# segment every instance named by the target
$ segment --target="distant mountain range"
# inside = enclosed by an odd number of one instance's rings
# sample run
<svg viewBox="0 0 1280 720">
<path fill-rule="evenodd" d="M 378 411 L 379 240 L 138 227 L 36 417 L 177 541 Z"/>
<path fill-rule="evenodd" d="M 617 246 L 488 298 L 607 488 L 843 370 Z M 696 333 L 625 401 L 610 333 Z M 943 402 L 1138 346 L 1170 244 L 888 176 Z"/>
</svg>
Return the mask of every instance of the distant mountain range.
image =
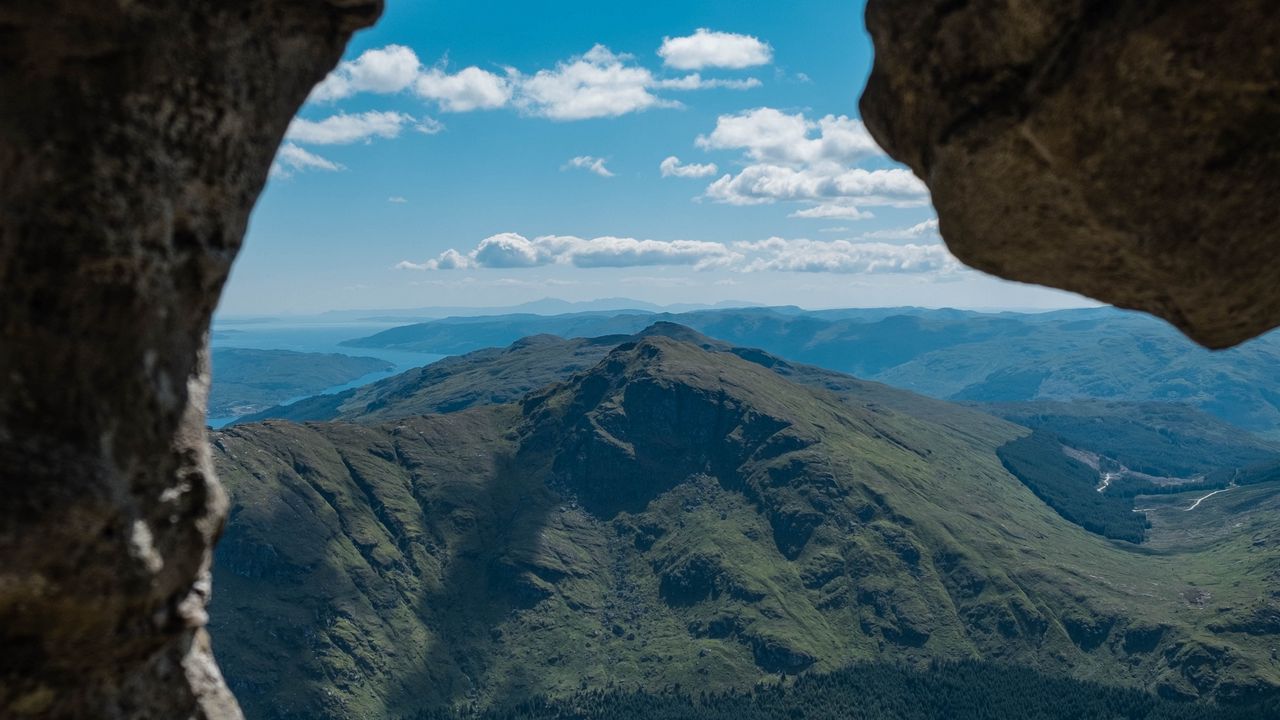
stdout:
<svg viewBox="0 0 1280 720">
<path fill-rule="evenodd" d="M 302 323 L 313 322 L 327 323 L 338 322 L 378 322 L 395 321 L 414 322 L 453 317 L 471 317 L 510 314 L 553 315 L 590 312 L 682 312 L 712 309 L 754 307 L 758 304 L 742 301 L 723 301 L 715 303 L 675 303 L 666 305 L 626 298 L 606 298 L 584 301 L 569 301 L 549 297 L 538 300 L 507 306 L 476 307 L 472 306 L 430 306 L 415 308 L 334 310 L 309 315 L 271 316 L 220 316 L 214 323 L 236 323 L 240 324 L 267 321 L 277 322 L 288 320 Z"/>
<path fill-rule="evenodd" d="M 747 686 L 779 674 L 836 670 L 858 660 L 919 665 L 972 658 L 1034 666 L 1043 672 L 1154 689 L 1165 697 L 1249 702 L 1280 687 L 1273 640 L 1280 631 L 1280 483 L 1261 475 L 1188 512 L 1196 492 L 1155 497 L 1142 544 L 1109 540 L 1070 514 L 1098 495 L 1099 471 L 1080 458 L 1171 474 L 1207 473 L 1216 462 L 1245 463 L 1274 456 L 1274 446 L 1184 406 L 1170 410 L 1114 400 L 1095 407 L 1019 402 L 995 408 L 1019 424 L 961 405 L 862 380 L 660 322 L 633 335 L 569 340 L 545 335 L 447 360 L 353 391 L 280 409 L 307 424 L 267 420 L 212 433 L 215 462 L 233 500 L 229 524 L 217 551 L 210 627 L 233 689 L 253 717 L 396 717 L 434 708 L 503 706 L 539 695 L 563 697 L 616 684 L 655 690 L 683 683 L 710 691 Z M 850 335 L 820 330 L 895 323 L 932 337 L 954 335 L 1001 343 L 1017 334 L 998 317 L 960 329 L 973 318 L 899 314 L 853 321 L 763 311 L 721 319 L 726 328 L 756 327 L 767 337 L 819 348 L 818 338 L 857 348 Z M 914 349 L 886 348 L 850 359 L 891 369 L 948 345 L 905 334 Z M 419 337 L 457 341 L 450 321 Z M 1016 449 L 1022 480 L 1008 470 L 1007 449 Z"/>
<path fill-rule="evenodd" d="M 1198 347 L 1164 323 L 1145 315 L 1107 308 L 1070 310 L 1033 314 L 892 308 L 804 311 L 793 308 L 752 308 L 671 313 L 578 313 L 554 316 L 522 315 L 452 318 L 403 326 L 344 343 L 353 348 L 389 348 L 451 354 L 507 345 L 529 335 L 548 334 L 564 337 L 592 337 L 636 333 L 658 321 L 678 323 L 735 346 L 756 347 L 785 358 L 851 374 L 944 399 L 984 402 L 1085 399 L 1188 404 L 1241 428 L 1280 439 L 1280 393 L 1275 384 L 1280 361 L 1280 334 L 1268 335 L 1228 351 L 1213 352 Z"/>
</svg>

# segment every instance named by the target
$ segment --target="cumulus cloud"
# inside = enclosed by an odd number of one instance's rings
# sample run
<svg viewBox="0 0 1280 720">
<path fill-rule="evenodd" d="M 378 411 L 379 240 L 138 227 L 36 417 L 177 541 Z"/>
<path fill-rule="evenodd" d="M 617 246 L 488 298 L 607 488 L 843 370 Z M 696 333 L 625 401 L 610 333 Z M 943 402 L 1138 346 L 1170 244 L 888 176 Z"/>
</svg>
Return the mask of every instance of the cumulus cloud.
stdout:
<svg viewBox="0 0 1280 720">
<path fill-rule="evenodd" d="M 464 254 L 452 249 L 422 263 L 403 261 L 395 266 L 401 269 L 428 270 L 462 269 L 475 267 L 508 269 L 536 267 L 555 264 L 588 268 L 681 265 L 702 269 L 728 266 L 743 260 L 739 254 L 722 243 L 684 240 L 664 241 L 607 236 L 588 239 L 571 236 L 548 235 L 530 239 L 515 233 L 501 233 L 484 239 L 469 253 Z"/>
<path fill-rule="evenodd" d="M 348 144 L 378 138 L 395 138 L 405 126 L 418 124 L 414 117 L 404 113 L 385 111 L 370 111 L 356 114 L 340 113 L 318 121 L 295 118 L 289 126 L 285 136 L 286 140 L 309 144 Z M 434 128 L 432 124 L 422 124 L 422 128 Z M 426 129 L 429 134 L 434 130 Z"/>
<path fill-rule="evenodd" d="M 816 121 L 808 120 L 803 113 L 787 114 L 773 108 L 763 107 L 732 115 L 721 115 L 711 134 L 697 137 L 696 144 L 703 149 L 741 149 L 750 160 L 786 164 L 850 163 L 883 154 L 860 120 L 842 116 L 828 115 Z"/>
<path fill-rule="evenodd" d="M 421 63 L 412 49 L 399 45 L 390 45 L 385 47 L 366 51 L 354 60 L 343 62 L 320 83 L 312 92 L 309 99 L 322 102 L 342 99 L 361 92 L 396 93 L 408 87 L 416 80 L 421 68 Z"/>
<path fill-rule="evenodd" d="M 671 156 L 664 159 L 660 164 L 661 176 L 666 177 L 697 178 L 710 176 L 716 174 L 719 168 L 713 163 L 705 164 L 691 163 L 683 164 L 677 156 Z"/>
<path fill-rule="evenodd" d="M 690 91 L 716 88 L 742 90 L 760 86 L 758 78 L 706 78 L 697 72 L 673 78 L 660 78 L 629 55 L 615 53 L 599 43 L 585 53 L 560 62 L 553 67 L 526 74 L 512 67 L 496 73 L 472 65 L 451 73 L 443 64 L 426 68 L 412 49 L 397 44 L 367 51 L 354 60 L 342 62 L 313 92 L 309 99 L 317 103 L 343 99 L 359 93 L 396 93 L 407 91 L 438 106 L 443 112 L 466 112 L 514 106 L 526 114 L 556 120 L 575 120 L 610 117 L 661 107 L 681 107 L 679 102 L 658 96 L 661 90 Z M 687 66 L 691 69 L 705 67 L 747 67 L 733 64 L 732 53 L 742 56 L 752 42 L 768 51 L 768 46 L 748 36 L 700 32 L 705 34 L 667 40 L 666 44 L 683 41 L 724 45 L 719 51 L 729 64 L 706 63 Z"/>
<path fill-rule="evenodd" d="M 657 108 L 681 107 L 680 102 L 658 96 L 655 91 L 664 89 L 695 90 L 714 88 L 747 89 L 761 85 L 759 79 L 706 79 L 697 73 L 679 78 L 658 79 L 650 70 L 635 63 L 632 55 L 616 54 L 604 45 L 597 44 L 584 54 L 559 63 L 554 68 L 541 70 L 530 76 L 513 75 L 516 84 L 515 105 L 528 114 L 556 120 L 576 120 L 611 117 Z"/>
<path fill-rule="evenodd" d="M 828 115 L 813 121 L 801 113 L 786 113 L 774 108 L 763 107 L 719 117 L 712 132 L 696 137 L 695 144 L 706 151 L 733 150 L 741 152 L 745 165 L 738 173 L 724 175 L 710 184 L 703 196 L 712 201 L 738 205 L 749 205 L 793 201 L 813 203 L 817 206 L 795 212 L 792 217 L 857 219 L 868 217 L 853 207 L 871 205 L 916 206 L 928 203 L 927 188 L 909 172 L 898 168 L 868 169 L 857 167 L 860 162 L 884 156 L 860 120 L 844 116 Z"/>
<path fill-rule="evenodd" d="M 562 169 L 567 169 L 574 168 L 586 170 L 602 177 L 614 177 L 615 174 L 606 167 L 606 159 L 592 156 L 576 156 L 569 161 Z"/>
<path fill-rule="evenodd" d="M 724 32 L 711 31 L 705 28 L 698 28 L 693 35 L 678 37 L 666 37 L 657 52 L 667 66 L 683 70 L 696 70 L 711 67 L 738 69 L 767 64 L 772 61 L 773 52 L 770 45 L 753 36 Z"/>
<path fill-rule="evenodd" d="M 318 102 L 334 101 L 362 93 L 392 94 L 411 89 L 418 97 L 437 103 L 442 111 L 461 112 L 502 107 L 510 101 L 514 89 L 509 78 L 471 65 L 455 73 L 450 73 L 442 67 L 425 68 L 413 50 L 402 45 L 390 45 L 385 47 L 366 51 L 354 60 L 343 62 L 316 87 L 309 99 Z"/>
<path fill-rule="evenodd" d="M 818 205 L 793 212 L 788 216 L 794 218 L 819 219 L 838 219 L 859 220 L 870 219 L 874 217 L 872 213 L 862 210 L 851 204 L 832 203 Z"/>
<path fill-rule="evenodd" d="M 445 270 L 462 269 L 473 267 L 473 259 L 454 250 L 450 249 L 443 252 L 436 258 L 430 259 L 422 263 L 416 263 L 406 260 L 395 264 L 395 269 L 420 270 Z"/>
<path fill-rule="evenodd" d="M 522 79 L 516 104 L 528 113 L 557 120 L 578 120 L 591 118 L 612 117 L 656 107 L 676 107 L 678 103 L 660 98 L 650 91 L 656 80 L 647 68 L 628 63 L 630 56 L 615 54 L 605 46 L 597 44 L 582 56 L 558 63 L 554 69 L 542 70 L 531 76 Z"/>
<path fill-rule="evenodd" d="M 292 143 L 285 143 L 279 149 L 270 169 L 270 176 L 281 179 L 289 177 L 295 173 L 313 170 L 328 171 L 338 171 L 344 169 L 343 166 L 306 150 Z"/>
<path fill-rule="evenodd" d="M 440 68 L 432 68 L 422 73 L 413 84 L 413 91 L 419 97 L 437 102 L 442 110 L 450 112 L 463 112 L 492 109 L 503 107 L 511 100 L 514 90 L 512 80 L 513 70 L 506 77 L 472 66 L 451 74 Z"/>
<path fill-rule="evenodd" d="M 623 267 L 665 265 L 690 265 L 698 269 L 724 266 L 738 259 L 736 254 L 722 244 L 713 242 L 682 240 L 671 241 L 639 240 L 632 238 L 601 237 L 588 240 L 569 238 L 568 251 L 572 264 L 581 267 Z"/>
<path fill-rule="evenodd" d="M 713 201 L 737 205 L 763 204 L 783 200 L 803 201 L 849 199 L 864 205 L 890 205 L 904 207 L 923 205 L 928 201 L 927 188 L 912 174 L 903 168 L 868 170 L 860 168 L 831 170 L 809 166 L 799 168 L 768 164 L 757 164 L 746 167 L 736 175 L 726 174 L 709 185 L 704 195 Z"/>
<path fill-rule="evenodd" d="M 791 240 L 776 237 L 753 243 L 738 243 L 735 247 L 742 252 L 756 257 L 743 268 L 747 272 L 771 271 L 858 274 L 907 273 L 922 273 L 943 274 L 957 271 L 962 267 L 944 246 L 912 244 L 899 245 L 881 242 L 854 242 L 845 240 L 821 241 L 802 239 Z"/>
<path fill-rule="evenodd" d="M 879 274 L 892 273 L 936 276 L 952 275 L 962 267 L 941 243 L 916 242 L 901 244 L 866 239 L 827 241 L 773 237 L 763 241 L 727 243 L 686 240 L 664 241 L 608 236 L 586 239 L 574 236 L 550 235 L 531 238 L 509 232 L 486 237 L 467 253 L 452 248 L 425 262 L 402 261 L 395 267 L 414 270 L 513 269 L 566 265 L 581 268 L 624 268 L 648 266 L 687 266 L 696 270 L 721 269 L 742 272 L 801 272 L 855 274 Z M 926 238 L 928 231 L 909 228 L 900 232 Z"/>
</svg>

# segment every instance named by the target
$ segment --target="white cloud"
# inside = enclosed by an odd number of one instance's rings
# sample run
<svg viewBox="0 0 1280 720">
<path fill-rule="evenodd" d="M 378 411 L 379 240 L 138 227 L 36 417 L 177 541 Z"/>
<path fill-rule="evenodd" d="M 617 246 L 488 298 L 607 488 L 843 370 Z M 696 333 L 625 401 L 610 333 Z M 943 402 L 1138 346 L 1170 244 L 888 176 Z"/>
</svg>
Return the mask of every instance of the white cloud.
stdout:
<svg viewBox="0 0 1280 720">
<path fill-rule="evenodd" d="M 939 226 L 937 218 L 932 218 L 906 228 L 881 230 L 868 232 L 863 236 L 868 239 L 910 241 L 931 240 L 940 242 Z"/>
<path fill-rule="evenodd" d="M 395 264 L 395 269 L 422 270 L 442 270 L 463 269 L 475 266 L 472 259 L 451 249 L 443 252 L 436 258 L 430 259 L 422 263 L 415 263 L 406 260 Z"/>
<path fill-rule="evenodd" d="M 850 204 L 836 203 L 827 203 L 792 212 L 789 217 L 795 218 L 818 219 L 838 219 L 859 220 L 870 219 L 875 216 L 871 213 L 860 209 Z"/>
<path fill-rule="evenodd" d="M 764 204 L 782 200 L 811 201 L 846 199 L 854 200 L 863 205 L 888 205 L 904 207 L 923 205 L 928 201 L 927 189 L 912 173 L 902 169 L 887 169 L 867 170 L 859 168 L 831 170 L 809 166 L 799 168 L 768 164 L 749 165 L 736 175 L 726 174 L 709 185 L 704 196 L 714 201 L 738 205 Z"/>
<path fill-rule="evenodd" d="M 850 163 L 883 154 L 860 121 L 849 117 L 828 115 L 817 121 L 808 120 L 802 113 L 787 114 L 773 108 L 763 107 L 732 115 L 721 115 L 712 134 L 697 137 L 696 144 L 703 149 L 741 149 L 750 160 L 786 164 Z"/>
<path fill-rule="evenodd" d="M 529 115 L 557 120 L 575 120 L 610 117 L 661 107 L 681 107 L 680 103 L 655 94 L 660 90 L 692 91 L 717 88 L 744 90 L 760 86 L 758 78 L 704 78 L 699 72 L 673 78 L 659 78 L 628 55 L 615 53 L 599 43 L 583 54 L 557 63 L 553 68 L 540 70 L 530 75 L 509 67 L 501 74 L 471 65 L 451 74 L 443 64 L 426 68 L 412 49 L 397 44 L 366 51 L 354 60 L 343 62 L 313 92 L 309 100 L 319 102 L 339 100 L 361 93 L 398 93 L 409 89 L 418 97 L 436 104 L 443 112 L 466 112 L 514 106 Z M 753 42 L 768 50 L 768 46 L 746 36 L 713 33 L 686 38 L 668 39 L 667 43 L 691 40 L 741 46 L 737 51 Z M 426 121 L 418 128 L 427 133 L 441 127 L 434 121 Z"/>
<path fill-rule="evenodd" d="M 345 98 L 360 92 L 393 93 L 403 90 L 411 85 L 419 74 L 421 65 L 413 50 L 399 45 L 391 45 L 366 51 L 354 60 L 343 62 L 320 83 L 312 92 L 309 99 L 313 101 L 330 101 Z"/>
<path fill-rule="evenodd" d="M 697 137 L 695 143 L 704 150 L 740 150 L 747 165 L 736 174 L 727 174 L 712 182 L 703 196 L 717 202 L 739 205 L 763 204 L 784 201 L 808 201 L 819 206 L 795 212 L 794 217 L 836 217 L 847 219 L 866 217 L 850 206 L 887 205 L 906 207 L 924 205 L 929 201 L 926 187 L 908 171 L 901 169 L 867 169 L 856 167 L 860 161 L 884 156 L 860 120 L 843 116 L 828 115 L 816 120 L 807 119 L 803 113 L 788 114 L 773 108 L 764 107 L 719 117 L 713 132 Z"/>
<path fill-rule="evenodd" d="M 542 70 L 529 77 L 522 78 L 516 104 L 530 114 L 557 120 L 578 120 L 591 118 L 612 117 L 656 107 L 676 107 L 678 103 L 662 99 L 649 91 L 656 82 L 650 70 L 628 63 L 630 56 L 615 54 L 606 47 L 598 44 L 583 55 L 560 63 L 553 70 Z"/>
<path fill-rule="evenodd" d="M 571 159 L 562 169 L 577 168 L 586 170 L 602 177 L 614 177 L 615 174 L 607 168 L 605 159 L 592 156 L 578 156 Z"/>
<path fill-rule="evenodd" d="M 511 77 L 515 71 L 510 71 L 506 77 L 472 66 L 451 75 L 439 67 L 424 71 L 413 84 L 413 90 L 419 97 L 437 102 L 443 110 L 450 112 L 466 112 L 476 110 L 493 109 L 505 106 L 511 99 L 514 91 Z"/>
<path fill-rule="evenodd" d="M 800 272 L 854 274 L 879 274 L 892 273 L 937 276 L 952 275 L 963 268 L 941 242 L 897 244 L 866 239 L 826 241 L 772 237 L 764 241 L 731 243 L 686 240 L 664 241 L 608 236 L 585 239 L 573 236 L 548 235 L 530 239 L 509 231 L 483 239 L 475 248 L 465 253 L 452 249 L 422 263 L 401 261 L 396 268 L 422 270 L 535 268 L 552 265 L 573 266 L 579 268 L 623 268 L 649 266 L 688 266 L 696 270 L 721 269 L 743 272 Z M 898 232 L 917 237 L 928 237 L 929 229 L 918 226 Z"/>
<path fill-rule="evenodd" d="M 698 72 L 681 77 L 658 80 L 653 84 L 658 88 L 680 90 L 697 90 L 719 88 L 738 90 L 752 89 L 761 86 L 761 80 L 753 77 L 741 79 L 705 79 Z"/>
<path fill-rule="evenodd" d="M 509 268 L 532 267 L 548 264 L 554 259 L 554 255 L 547 243 L 532 241 L 516 233 L 502 233 L 483 239 L 470 255 L 477 266 L 495 268 Z"/>
<path fill-rule="evenodd" d="M 441 122 L 432 118 L 422 118 L 415 124 L 414 129 L 421 133 L 429 135 L 433 135 L 443 131 L 447 127 Z"/>
<path fill-rule="evenodd" d="M 691 265 L 698 269 L 723 266 L 738 259 L 736 255 L 722 244 L 713 242 L 682 240 L 671 241 L 639 240 L 632 238 L 601 237 L 588 240 L 568 238 L 568 253 L 571 263 L 579 267 L 627 267 L 653 265 Z"/>
<path fill-rule="evenodd" d="M 387 198 L 387 202 L 395 204 L 403 204 L 407 203 L 407 199 L 402 196 L 391 196 Z"/>
<path fill-rule="evenodd" d="M 427 270 L 462 269 L 475 267 L 492 268 L 524 268 L 558 264 L 585 268 L 681 265 L 702 269 L 727 266 L 742 260 L 740 255 L 722 243 L 684 240 L 664 241 L 607 236 L 585 239 L 572 236 L 541 236 L 531 240 L 515 233 L 502 233 L 484 239 L 467 255 L 451 249 L 434 258 L 422 263 L 403 261 L 395 267 L 402 269 Z"/>
<path fill-rule="evenodd" d="M 749 272 L 770 271 L 855 274 L 920 273 L 945 274 L 960 270 L 962 266 L 941 244 L 925 245 L 914 244 L 898 245 L 880 242 L 854 242 L 845 240 L 821 241 L 802 239 L 791 240 L 774 237 L 761 242 L 736 244 L 735 248 L 744 253 L 757 256 L 742 269 Z"/>
<path fill-rule="evenodd" d="M 303 172 L 311 170 L 332 171 L 344 170 L 343 166 L 308 151 L 292 143 L 285 143 L 279 149 L 270 169 L 270 177 L 283 179 L 291 176 L 296 172 Z"/>
<path fill-rule="evenodd" d="M 657 53 L 667 66 L 684 70 L 696 70 L 709 67 L 737 69 L 767 64 L 772 60 L 772 47 L 753 36 L 713 31 L 701 27 L 693 35 L 680 37 L 666 37 Z"/>
<path fill-rule="evenodd" d="M 661 176 L 666 177 L 697 178 L 715 175 L 718 169 L 714 163 L 706 164 L 689 163 L 684 165 L 677 156 L 671 156 L 664 159 L 660 164 Z"/>
<path fill-rule="evenodd" d="M 357 114 L 340 113 L 318 121 L 295 118 L 290 124 L 285 136 L 286 140 L 310 144 L 346 144 L 369 140 L 375 137 L 393 138 L 399 135 L 403 127 L 418 122 L 411 116 L 403 113 L 384 111 L 371 111 Z"/>
<path fill-rule="evenodd" d="M 502 107 L 510 101 L 513 91 L 509 78 L 472 66 L 451 74 L 441 67 L 424 68 L 414 51 L 398 44 L 366 51 L 355 60 L 342 62 L 312 93 L 309 99 L 318 102 L 338 100 L 360 93 L 395 93 L 410 89 L 419 97 L 436 102 L 443 111 L 459 112 Z"/>
</svg>

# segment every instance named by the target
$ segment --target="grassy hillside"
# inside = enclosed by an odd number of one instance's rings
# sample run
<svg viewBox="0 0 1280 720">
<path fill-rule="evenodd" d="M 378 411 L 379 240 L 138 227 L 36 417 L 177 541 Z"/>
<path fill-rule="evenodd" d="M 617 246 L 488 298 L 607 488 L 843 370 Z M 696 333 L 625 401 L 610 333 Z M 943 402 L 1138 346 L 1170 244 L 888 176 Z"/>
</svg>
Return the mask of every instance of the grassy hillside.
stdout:
<svg viewBox="0 0 1280 720">
<path fill-rule="evenodd" d="M 502 704 L 537 695 L 561 696 L 614 683 L 656 689 L 682 682 L 712 689 L 741 688 L 781 673 L 834 671 L 855 661 L 913 664 L 978 657 L 1106 682 L 1156 688 L 1166 696 L 1240 698 L 1280 683 L 1280 669 L 1265 630 L 1270 590 L 1280 579 L 1277 538 L 1231 539 L 1158 551 L 1138 550 L 1095 536 L 1063 520 L 1002 467 L 995 450 L 1028 431 L 993 417 L 876 385 L 827 375 L 840 392 L 819 388 L 818 372 L 657 337 L 620 345 L 588 370 L 508 404 L 375 424 L 267 422 L 214 433 L 215 462 L 233 497 L 231 520 L 217 553 L 211 627 L 231 683 L 252 717 L 364 717 L 408 714 L 436 705 Z"/>
<path fill-rule="evenodd" d="M 366 375 L 392 369 L 391 363 L 372 357 L 357 357 L 341 354 L 306 353 L 293 351 L 218 347 L 212 350 L 212 384 L 208 410 L 210 417 L 232 417 L 259 411 L 291 399 L 320 392 L 327 388 L 346 383 Z"/>
<path fill-rule="evenodd" d="M 348 343 L 354 347 L 386 347 L 458 354 L 485 347 L 505 345 L 527 335 L 547 333 L 569 338 L 636 333 L 656 321 L 677 322 L 735 346 L 758 347 L 787 359 L 848 373 L 940 398 L 981 402 L 1093 399 L 1139 402 L 1183 402 L 1235 425 L 1280 439 L 1280 394 L 1273 390 L 1276 366 L 1280 363 L 1280 335 L 1269 335 L 1228 351 L 1211 352 L 1196 346 L 1164 323 L 1144 315 L 1109 309 L 1072 310 L 1038 314 L 986 314 L 948 310 L 801 311 L 787 308 L 755 308 L 667 314 L 636 313 L 547 316 L 525 315 L 448 319 L 396 328 Z"/>
</svg>

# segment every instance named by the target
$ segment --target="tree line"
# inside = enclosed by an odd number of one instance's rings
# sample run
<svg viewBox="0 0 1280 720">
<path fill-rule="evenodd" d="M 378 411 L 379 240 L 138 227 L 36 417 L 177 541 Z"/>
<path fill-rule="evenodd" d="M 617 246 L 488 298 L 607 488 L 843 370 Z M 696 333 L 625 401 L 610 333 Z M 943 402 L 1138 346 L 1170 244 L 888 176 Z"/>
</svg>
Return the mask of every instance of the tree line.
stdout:
<svg viewBox="0 0 1280 720">
<path fill-rule="evenodd" d="M 483 710 L 442 710 L 419 713 L 412 720 L 1011 720 L 1252 720 L 1280 716 L 1280 698 L 1270 697 L 1248 706 L 1227 706 L 1166 700 L 1138 689 L 1113 687 L 1039 673 L 1034 670 L 975 661 L 935 664 L 921 671 L 882 664 L 856 665 L 839 671 L 763 683 L 747 690 L 709 693 L 677 685 L 660 692 L 616 689 L 585 691 L 560 699 L 536 698 L 506 707 Z"/>
</svg>

